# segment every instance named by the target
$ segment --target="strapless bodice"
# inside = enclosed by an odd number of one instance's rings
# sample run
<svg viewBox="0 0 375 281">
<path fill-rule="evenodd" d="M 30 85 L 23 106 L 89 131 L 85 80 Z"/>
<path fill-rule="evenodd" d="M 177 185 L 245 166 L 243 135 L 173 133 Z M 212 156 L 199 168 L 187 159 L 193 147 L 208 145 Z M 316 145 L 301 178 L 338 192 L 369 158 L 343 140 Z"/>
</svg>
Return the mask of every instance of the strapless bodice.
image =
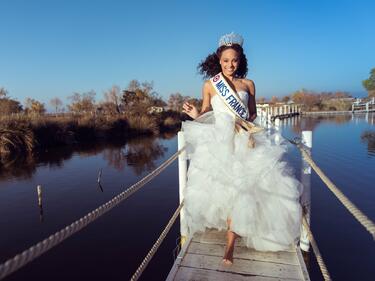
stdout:
<svg viewBox="0 0 375 281">
<path fill-rule="evenodd" d="M 217 94 L 211 98 L 211 102 L 212 108 L 215 114 L 225 112 L 225 113 L 229 113 L 234 116 L 234 113 L 228 108 Z M 238 95 L 246 107 L 247 109 L 248 103 L 248 99 L 249 97 L 247 92 L 242 90 L 237 92 Z"/>
</svg>

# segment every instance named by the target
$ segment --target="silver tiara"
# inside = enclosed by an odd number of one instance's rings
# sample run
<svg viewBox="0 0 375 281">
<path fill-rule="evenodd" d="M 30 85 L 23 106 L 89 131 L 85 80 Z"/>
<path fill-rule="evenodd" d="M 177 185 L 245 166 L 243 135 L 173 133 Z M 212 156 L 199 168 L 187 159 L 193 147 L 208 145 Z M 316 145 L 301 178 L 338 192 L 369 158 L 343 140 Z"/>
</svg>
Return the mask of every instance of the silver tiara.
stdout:
<svg viewBox="0 0 375 281">
<path fill-rule="evenodd" d="M 230 46 L 234 44 L 237 44 L 241 46 L 243 45 L 243 41 L 244 41 L 242 36 L 233 32 L 232 33 L 226 34 L 221 37 L 219 41 L 219 47 L 224 46 L 222 45 L 229 46 Z"/>
</svg>

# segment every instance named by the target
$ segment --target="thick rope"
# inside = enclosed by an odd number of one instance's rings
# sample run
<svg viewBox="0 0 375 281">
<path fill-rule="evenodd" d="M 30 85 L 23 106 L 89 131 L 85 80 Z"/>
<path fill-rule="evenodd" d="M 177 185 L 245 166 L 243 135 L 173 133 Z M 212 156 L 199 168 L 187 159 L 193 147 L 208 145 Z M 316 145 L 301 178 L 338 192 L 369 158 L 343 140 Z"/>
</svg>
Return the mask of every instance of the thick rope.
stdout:
<svg viewBox="0 0 375 281">
<path fill-rule="evenodd" d="M 303 226 L 304 226 L 306 230 L 315 255 L 321 272 L 323 276 L 325 281 L 330 281 L 332 280 L 320 252 L 316 242 L 312 233 L 305 217 L 304 215 L 302 219 Z"/>
<path fill-rule="evenodd" d="M 73 223 L 26 250 L 0 265 L 0 280 L 27 264 L 60 243 L 92 222 L 110 210 L 124 200 L 133 194 L 158 175 L 175 160 L 176 160 L 181 152 L 186 148 L 183 147 L 153 171 L 136 183 L 112 199 Z"/>
<path fill-rule="evenodd" d="M 133 281 L 137 281 L 147 266 L 159 247 L 161 243 L 162 243 L 179 214 L 183 206 L 184 202 L 183 200 L 169 221 L 167 225 L 160 235 L 159 237 L 154 244 L 137 269 L 133 275 L 130 280 Z"/>
<path fill-rule="evenodd" d="M 301 152 L 303 157 L 327 186 L 339 200 L 357 220 L 373 237 L 375 240 L 375 224 L 346 197 L 334 184 L 323 172 L 316 164 L 312 159 L 309 153 L 305 150 L 301 144 L 292 141 L 290 142 L 297 145 Z"/>
</svg>

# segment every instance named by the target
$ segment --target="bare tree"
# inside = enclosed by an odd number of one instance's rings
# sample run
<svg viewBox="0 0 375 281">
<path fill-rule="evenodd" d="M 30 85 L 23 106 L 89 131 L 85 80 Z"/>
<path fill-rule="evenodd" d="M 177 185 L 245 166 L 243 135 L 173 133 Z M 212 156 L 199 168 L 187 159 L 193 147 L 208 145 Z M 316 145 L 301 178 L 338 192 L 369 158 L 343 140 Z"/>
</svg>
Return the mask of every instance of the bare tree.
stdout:
<svg viewBox="0 0 375 281">
<path fill-rule="evenodd" d="M 272 96 L 271 100 L 270 101 L 271 104 L 276 104 L 279 100 L 276 96 Z"/>
<path fill-rule="evenodd" d="M 120 113 L 121 94 L 120 87 L 119 87 L 115 85 L 110 89 L 104 93 L 105 102 L 107 110 L 110 110 L 110 113 Z M 110 106 L 110 104 L 113 104 L 113 106 Z"/>
<path fill-rule="evenodd" d="M 371 69 L 369 78 L 365 80 L 362 81 L 362 84 L 364 87 L 368 92 L 368 97 L 375 97 L 375 68 L 374 68 L 372 69 Z"/>
<path fill-rule="evenodd" d="M 168 105 L 169 109 L 176 111 L 180 111 L 182 110 L 182 106 L 184 102 L 190 99 L 190 97 L 184 96 L 179 93 L 173 93 L 175 94 L 171 94 L 168 100 Z"/>
<path fill-rule="evenodd" d="M 27 98 L 25 102 L 25 110 L 27 113 L 28 114 L 40 115 L 44 114 L 46 110 L 44 104 L 34 99 L 28 98 Z"/>
<path fill-rule="evenodd" d="M 260 97 L 257 99 L 257 103 L 262 104 L 266 102 L 266 101 L 265 97 Z"/>
<path fill-rule="evenodd" d="M 153 89 L 153 82 L 143 82 L 141 83 L 137 80 L 130 81 L 127 89 L 123 91 L 122 96 L 122 104 L 126 114 L 143 114 L 147 113 L 150 106 L 154 106 L 157 104 L 163 104 L 163 101 Z"/>
<path fill-rule="evenodd" d="M 288 103 L 290 100 L 290 96 L 284 96 L 282 99 L 282 100 L 284 103 Z"/>
<path fill-rule="evenodd" d="M 63 102 L 57 97 L 54 98 L 50 100 L 50 104 L 53 108 L 54 107 L 55 111 L 56 115 L 57 113 L 59 110 L 59 108 L 61 108 L 63 104 Z"/>
<path fill-rule="evenodd" d="M 138 89 L 140 89 L 140 82 L 138 80 L 134 79 L 130 81 L 127 88 L 128 91 L 134 92 Z"/>
<path fill-rule="evenodd" d="M 82 94 L 76 93 L 69 97 L 72 101 L 70 105 L 68 105 L 68 109 L 72 112 L 78 114 L 83 113 L 81 114 L 89 113 L 93 113 L 95 109 L 95 96 L 96 94 L 93 90 Z"/>
<path fill-rule="evenodd" d="M 8 91 L 3 87 L 1 87 L 0 90 L 0 98 L 6 98 L 8 93 Z"/>
</svg>

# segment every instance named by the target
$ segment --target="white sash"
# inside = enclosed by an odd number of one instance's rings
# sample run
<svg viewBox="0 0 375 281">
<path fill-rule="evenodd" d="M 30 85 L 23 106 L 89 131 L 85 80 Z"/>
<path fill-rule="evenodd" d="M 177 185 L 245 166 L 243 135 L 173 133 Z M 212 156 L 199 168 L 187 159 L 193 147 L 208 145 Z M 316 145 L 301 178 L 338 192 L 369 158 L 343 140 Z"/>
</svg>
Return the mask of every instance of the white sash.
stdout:
<svg viewBox="0 0 375 281">
<path fill-rule="evenodd" d="M 211 82 L 217 94 L 220 98 L 234 114 L 242 120 L 246 121 L 249 116 L 248 108 L 242 101 L 239 97 L 237 93 L 233 90 L 225 79 L 221 72 L 210 79 Z"/>
<path fill-rule="evenodd" d="M 263 130 L 262 128 L 255 125 L 251 122 L 247 120 L 250 115 L 248 108 L 242 101 L 238 95 L 230 86 L 221 73 L 220 73 L 211 78 L 210 80 L 217 94 L 220 98 L 235 115 L 239 120 L 238 124 L 250 133 L 256 133 Z M 251 145 L 254 146 L 254 144 Z"/>
</svg>

